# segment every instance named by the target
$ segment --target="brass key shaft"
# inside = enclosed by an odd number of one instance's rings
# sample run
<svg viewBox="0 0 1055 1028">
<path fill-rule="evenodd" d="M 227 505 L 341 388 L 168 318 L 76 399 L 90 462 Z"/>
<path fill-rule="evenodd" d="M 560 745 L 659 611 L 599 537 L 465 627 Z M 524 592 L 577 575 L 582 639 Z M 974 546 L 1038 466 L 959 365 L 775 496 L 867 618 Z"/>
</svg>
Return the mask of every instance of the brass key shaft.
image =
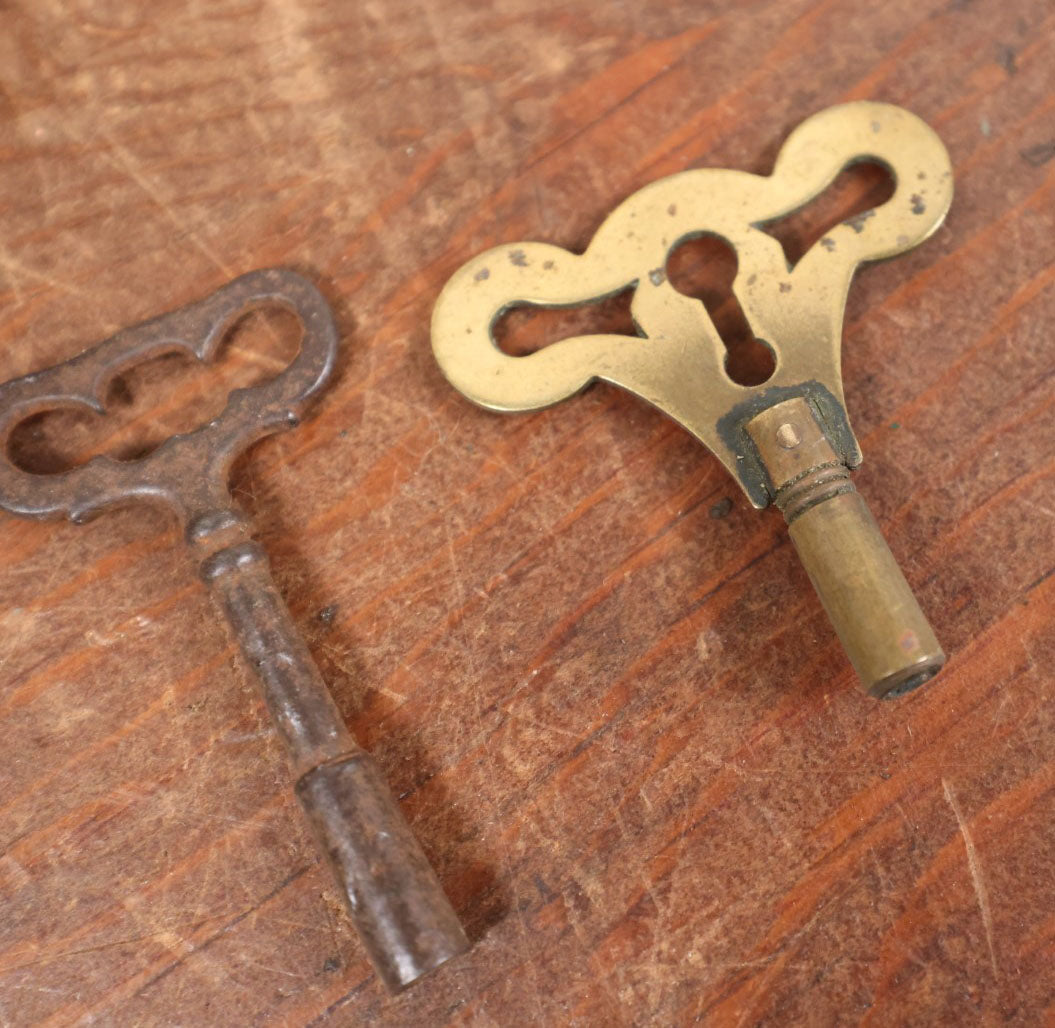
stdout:
<svg viewBox="0 0 1055 1028">
<path fill-rule="evenodd" d="M 935 675 L 945 663 L 945 655 L 867 505 L 850 480 L 850 469 L 840 460 L 807 401 L 798 396 L 765 409 L 745 426 L 771 479 L 776 502 L 789 525 L 789 535 L 844 648 L 866 691 L 875 698 L 891 698 L 907 693 Z"/>
</svg>

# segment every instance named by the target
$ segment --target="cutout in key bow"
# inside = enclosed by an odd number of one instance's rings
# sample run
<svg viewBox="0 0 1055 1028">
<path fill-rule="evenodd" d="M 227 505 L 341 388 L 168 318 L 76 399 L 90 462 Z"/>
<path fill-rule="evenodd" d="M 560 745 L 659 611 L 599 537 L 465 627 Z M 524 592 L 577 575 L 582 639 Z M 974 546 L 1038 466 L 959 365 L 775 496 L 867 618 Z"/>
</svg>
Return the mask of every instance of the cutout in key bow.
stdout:
<svg viewBox="0 0 1055 1028">
<path fill-rule="evenodd" d="M 839 346 L 847 290 L 858 263 L 897 255 L 924 241 L 941 224 L 952 199 L 952 174 L 947 151 L 933 131 L 912 113 L 885 103 L 855 102 L 826 109 L 801 123 L 786 140 L 769 177 L 716 168 L 687 171 L 648 184 L 609 214 L 582 255 L 539 241 L 498 246 L 472 259 L 452 276 L 436 303 L 432 324 L 433 353 L 450 382 L 474 402 L 496 411 L 533 410 L 556 404 L 597 379 L 620 385 L 672 416 L 718 456 L 758 508 L 775 500 L 787 517 L 801 554 L 806 525 L 827 524 L 853 490 L 847 474 L 862 458 L 845 412 Z M 807 568 L 866 687 L 876 695 L 898 695 L 934 674 L 945 659 L 905 583 L 878 533 L 859 509 L 842 530 L 849 562 L 858 562 L 856 585 L 818 556 Z M 702 303 L 677 291 L 666 276 L 667 260 L 684 239 L 715 235 L 735 249 L 738 264 L 732 290 L 753 336 L 773 350 L 773 372 L 760 385 L 740 385 L 727 373 L 725 345 Z M 602 333 L 568 338 L 527 356 L 511 357 L 496 348 L 491 329 L 502 312 L 515 305 L 570 306 L 629 289 L 634 289 L 630 312 L 642 338 Z M 793 266 L 766 226 L 813 201 L 847 166 L 866 160 L 890 170 L 895 184 L 889 200 L 828 230 Z M 889 624 L 861 632 L 868 607 L 890 611 Z M 859 558 L 867 549 L 871 563 L 862 573 Z"/>
<path fill-rule="evenodd" d="M 300 319 L 285 307 L 264 306 L 236 320 L 208 364 L 180 349 L 149 358 L 121 372 L 105 389 L 105 415 L 83 407 L 63 407 L 38 413 L 16 425 L 9 436 L 8 454 L 17 467 L 37 475 L 57 474 L 86 463 L 95 456 L 104 455 L 125 463 L 144 458 L 172 435 L 187 434 L 214 419 L 222 412 L 231 393 L 240 388 L 253 388 L 271 380 L 292 363 L 299 349 L 303 332 Z"/>
</svg>

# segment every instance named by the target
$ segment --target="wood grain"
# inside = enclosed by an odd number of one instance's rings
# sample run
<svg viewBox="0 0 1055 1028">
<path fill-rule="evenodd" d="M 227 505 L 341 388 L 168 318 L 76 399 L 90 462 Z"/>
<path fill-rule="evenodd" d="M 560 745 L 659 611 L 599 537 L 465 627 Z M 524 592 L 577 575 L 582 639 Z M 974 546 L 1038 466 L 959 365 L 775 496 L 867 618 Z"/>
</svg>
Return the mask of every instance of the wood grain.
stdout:
<svg viewBox="0 0 1055 1028">
<path fill-rule="evenodd" d="M 131 509 L 81 527 L 0 519 L 0 1025 L 1037 1024 L 1055 1018 L 1055 746 L 1051 670 L 1055 660 L 1055 348 L 1055 16 L 1035 0 L 765 0 L 688 2 L 221 0 L 212 3 L 6 0 L 0 4 L 0 379 L 29 372 L 261 265 L 289 264 L 313 276 L 337 307 L 344 340 L 338 381 L 302 428 L 256 447 L 235 476 L 293 610 L 354 732 L 376 754 L 477 945 L 466 957 L 396 1000 L 384 995 L 349 928 L 294 806 L 283 757 L 250 682 L 162 514 Z M 604 386 L 544 414 L 502 418 L 473 409 L 444 383 L 428 351 L 430 305 L 449 273 L 482 247 L 529 237 L 581 248 L 613 205 L 654 177 L 692 166 L 731 166 L 764 173 L 790 127 L 827 104 L 865 96 L 909 106 L 943 135 L 956 165 L 957 195 L 945 228 L 911 255 L 862 271 L 851 293 L 844 344 L 845 393 L 867 460 L 857 479 L 952 659 L 940 678 L 905 700 L 880 705 L 861 695 L 774 512 L 754 513 L 715 460 L 659 414 Z M 154 441 L 283 357 L 280 336 L 255 326 L 238 336 L 210 393 L 187 368 L 156 367 L 128 384 L 113 423 L 31 425 L 24 445 L 63 454 Z"/>
</svg>

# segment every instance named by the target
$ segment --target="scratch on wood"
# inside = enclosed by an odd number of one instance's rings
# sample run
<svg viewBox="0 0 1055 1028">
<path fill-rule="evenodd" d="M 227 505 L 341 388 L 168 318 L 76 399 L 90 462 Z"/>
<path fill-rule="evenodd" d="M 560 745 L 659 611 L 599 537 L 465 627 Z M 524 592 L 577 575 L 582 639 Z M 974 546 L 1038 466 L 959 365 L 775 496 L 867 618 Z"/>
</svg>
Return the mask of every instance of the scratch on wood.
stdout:
<svg viewBox="0 0 1055 1028">
<path fill-rule="evenodd" d="M 998 965 L 993 936 L 993 924 L 989 897 L 976 848 L 951 784 L 947 779 L 941 778 L 945 796 L 955 816 L 964 841 L 968 865 L 979 906 L 987 941 L 992 969 L 995 977 L 999 977 Z"/>
<path fill-rule="evenodd" d="M 99 133 L 106 141 L 110 150 L 102 152 L 113 165 L 123 172 L 148 195 L 177 229 L 182 231 L 204 256 L 214 264 L 216 268 L 229 278 L 234 277 L 234 271 L 226 265 L 216 252 L 209 246 L 185 219 L 181 217 L 171 202 L 164 197 L 161 192 L 143 172 L 137 160 L 132 153 L 103 131 Z"/>
</svg>

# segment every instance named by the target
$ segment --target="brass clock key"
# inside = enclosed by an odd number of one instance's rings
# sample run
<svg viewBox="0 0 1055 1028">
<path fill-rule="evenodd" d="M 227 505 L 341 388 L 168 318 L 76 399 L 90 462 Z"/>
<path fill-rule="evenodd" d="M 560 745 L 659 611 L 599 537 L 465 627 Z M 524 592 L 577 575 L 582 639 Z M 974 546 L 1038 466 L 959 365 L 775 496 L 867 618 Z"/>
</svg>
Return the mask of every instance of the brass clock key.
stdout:
<svg viewBox="0 0 1055 1028">
<path fill-rule="evenodd" d="M 854 102 L 822 110 L 798 126 L 787 139 L 769 177 L 722 169 L 690 170 L 650 183 L 610 213 L 581 256 L 541 241 L 498 246 L 472 259 L 453 275 L 436 302 L 432 324 L 433 352 L 448 380 L 472 401 L 495 411 L 538 410 L 568 398 L 596 379 L 622 386 L 670 415 L 716 454 L 759 509 L 774 501 L 786 517 L 791 538 L 864 688 L 875 698 L 903 695 L 936 675 L 946 657 L 850 475 L 863 459 L 845 410 L 840 364 L 840 344 L 845 301 L 853 272 L 861 262 L 895 256 L 925 241 L 940 225 L 952 200 L 952 173 L 948 154 L 936 134 L 911 112 L 882 103 Z M 774 372 L 761 386 L 740 386 L 725 371 L 725 346 L 700 301 L 677 292 L 665 275 L 668 256 L 680 243 L 703 234 L 721 237 L 735 249 L 738 261 L 733 291 L 755 336 L 772 348 Z M 887 166 L 897 183 L 888 201 L 831 229 L 793 267 L 764 226 L 802 207 L 824 190 L 844 167 L 866 159 Z M 641 338 L 603 333 L 567 338 L 527 356 L 511 357 L 498 349 L 491 330 L 502 313 L 514 306 L 571 307 L 629 289 L 634 288 L 631 312 Z"/>
</svg>

